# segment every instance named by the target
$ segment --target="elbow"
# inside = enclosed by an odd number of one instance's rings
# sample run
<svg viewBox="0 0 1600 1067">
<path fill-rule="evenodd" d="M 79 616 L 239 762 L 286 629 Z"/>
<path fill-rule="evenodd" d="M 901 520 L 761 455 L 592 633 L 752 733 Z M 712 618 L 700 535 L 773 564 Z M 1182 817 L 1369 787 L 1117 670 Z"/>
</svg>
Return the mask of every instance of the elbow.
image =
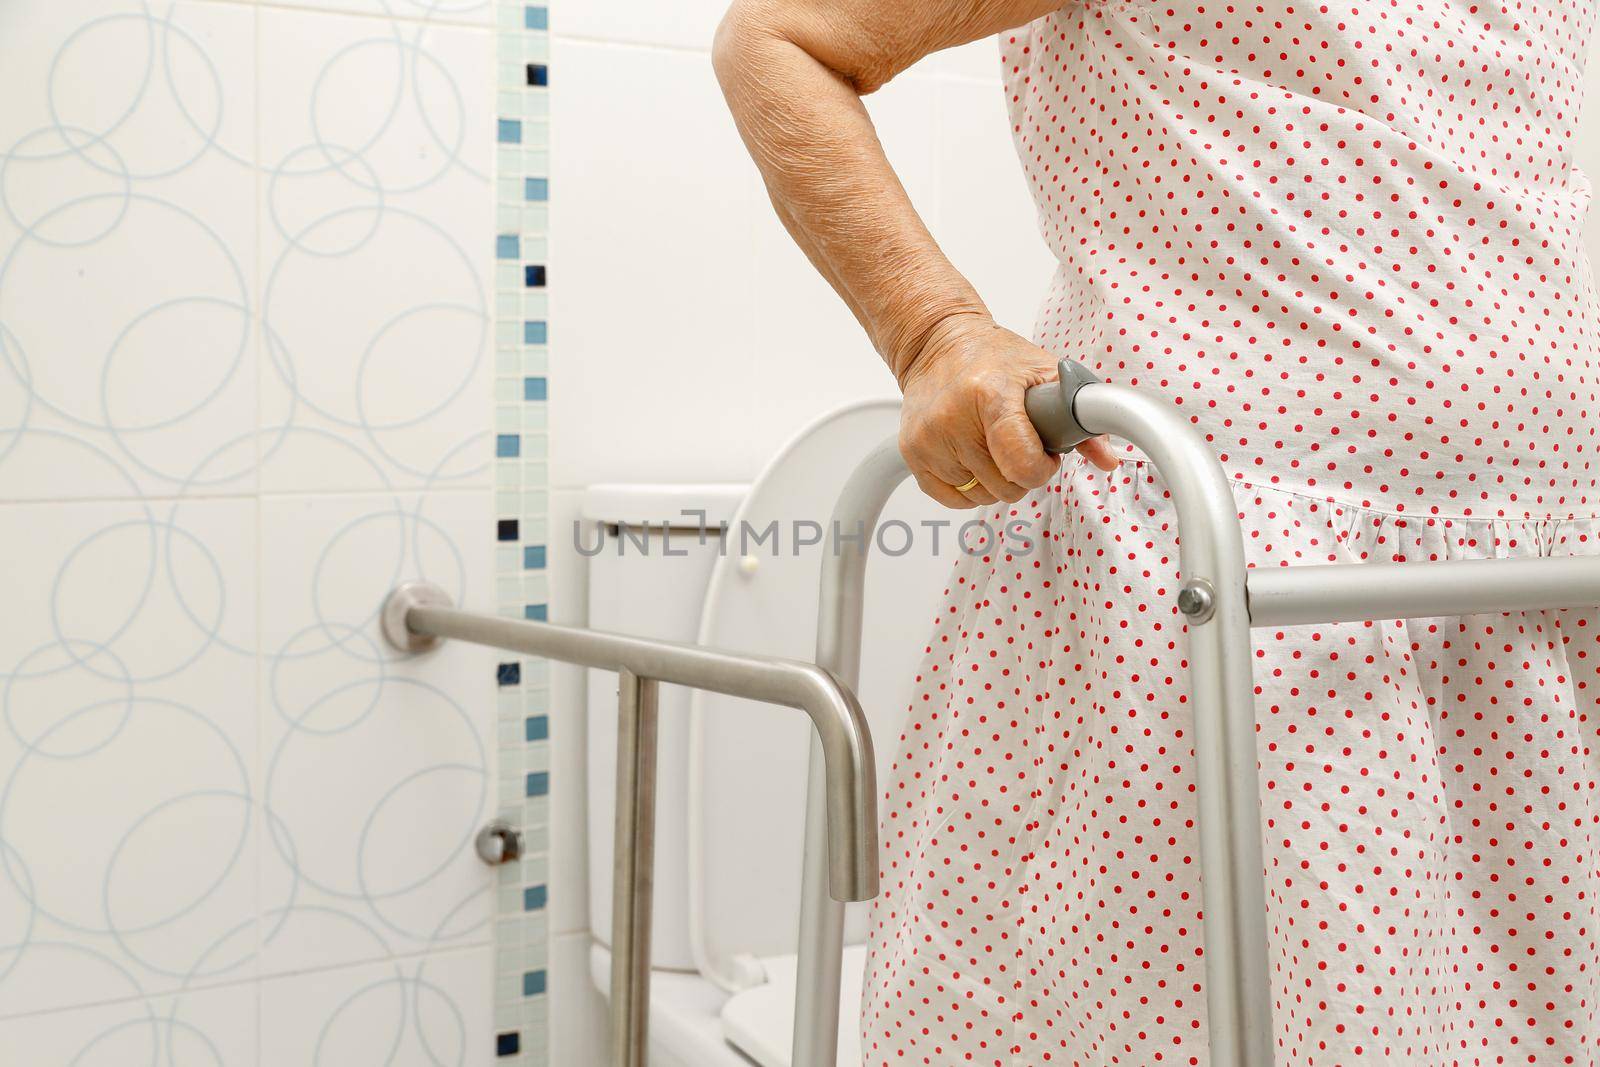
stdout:
<svg viewBox="0 0 1600 1067">
<path fill-rule="evenodd" d="M 867 27 L 829 18 L 807 17 L 805 6 L 764 0 L 734 0 L 716 29 L 712 49 L 713 66 L 726 94 L 736 84 L 753 80 L 759 83 L 766 68 L 784 61 L 786 57 L 803 55 L 863 97 L 879 89 L 907 65 L 886 42 L 876 39 Z"/>
<path fill-rule="evenodd" d="M 711 57 L 716 77 L 726 93 L 731 95 L 732 89 L 752 66 L 762 38 L 772 36 L 771 26 L 756 5 L 744 0 L 734 0 L 717 26 L 712 44 Z"/>
</svg>

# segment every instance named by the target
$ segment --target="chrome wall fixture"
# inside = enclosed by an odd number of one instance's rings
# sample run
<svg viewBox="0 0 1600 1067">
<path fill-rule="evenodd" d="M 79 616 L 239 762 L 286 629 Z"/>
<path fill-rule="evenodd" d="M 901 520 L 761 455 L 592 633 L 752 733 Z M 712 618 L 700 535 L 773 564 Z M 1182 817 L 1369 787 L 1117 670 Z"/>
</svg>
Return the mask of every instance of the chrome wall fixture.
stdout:
<svg viewBox="0 0 1600 1067">
<path fill-rule="evenodd" d="M 513 862 L 521 858 L 524 850 L 523 837 L 519 830 L 503 820 L 495 820 L 482 828 L 476 836 L 474 844 L 476 853 L 486 865 L 497 866 Z"/>
<path fill-rule="evenodd" d="M 814 797 L 823 809 L 817 855 L 825 895 L 838 902 L 872 899 L 878 890 L 875 765 L 865 717 L 851 689 L 816 665 L 545 623 L 516 621 L 456 610 L 441 588 L 416 581 L 393 589 L 382 607 L 379 624 L 386 639 L 395 649 L 415 653 L 426 652 L 447 638 L 619 672 L 615 888 L 611 988 L 611 1013 L 615 1067 L 646 1067 L 654 835 L 657 693 L 659 683 L 667 682 L 799 709 L 811 716 L 821 771 Z M 487 863 L 507 862 L 520 852 L 520 838 L 510 826 L 491 824 L 478 836 L 478 853 Z"/>
</svg>

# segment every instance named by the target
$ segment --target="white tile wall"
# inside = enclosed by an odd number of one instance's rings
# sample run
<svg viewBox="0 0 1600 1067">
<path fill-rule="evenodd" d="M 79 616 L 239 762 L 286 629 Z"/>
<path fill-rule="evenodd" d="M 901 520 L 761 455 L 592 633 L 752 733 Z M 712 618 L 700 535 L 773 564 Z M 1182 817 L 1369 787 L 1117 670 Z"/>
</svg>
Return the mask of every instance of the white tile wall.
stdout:
<svg viewBox="0 0 1600 1067">
<path fill-rule="evenodd" d="M 260 960 L 263 972 L 280 973 L 489 940 L 491 903 L 486 872 L 471 859 L 471 838 L 494 809 L 492 652 L 454 643 L 424 658 L 396 663 L 370 641 L 377 603 L 370 593 L 414 575 L 445 587 L 458 603 L 486 605 L 491 598 L 488 495 L 469 491 L 410 496 L 274 497 L 262 505 L 262 572 L 283 577 L 263 587 L 260 620 L 264 667 L 261 698 L 262 799 L 271 819 L 261 860 L 261 901 L 270 914 Z"/>
<path fill-rule="evenodd" d="M 493 251 L 493 50 L 484 0 L 359 0 L 258 4 L 250 0 L 13 0 L 0 6 L 0 531 L 7 612 L 0 624 L 0 1062 L 34 1065 L 172 1063 L 283 1067 L 376 1060 L 398 1064 L 481 1063 L 493 1058 L 492 874 L 471 854 L 470 837 L 497 803 L 493 656 L 465 647 L 404 661 L 380 647 L 375 609 L 396 580 L 424 575 L 485 609 L 493 602 L 490 274 Z"/>
<path fill-rule="evenodd" d="M 489 483 L 485 398 L 491 377 L 488 261 L 494 219 L 488 202 L 492 125 L 486 32 L 482 30 L 261 9 L 259 51 L 264 85 L 259 130 L 262 165 L 262 405 L 265 424 L 290 428 L 264 440 L 263 488 L 291 491 Z"/>
<path fill-rule="evenodd" d="M 553 946 L 551 964 L 554 980 L 551 992 L 553 1010 L 550 1040 L 550 1064 L 571 1064 L 575 1067 L 598 1067 L 609 1062 L 610 1049 L 605 997 L 595 988 L 590 971 L 590 935 L 585 931 L 557 937 Z"/>
<path fill-rule="evenodd" d="M 386 1064 L 392 1067 L 429 1067 L 488 1064 L 493 1061 L 492 995 L 488 948 L 478 949 L 293 976 L 262 983 L 260 1006 L 262 1065 Z"/>
<path fill-rule="evenodd" d="M 248 491 L 253 485 L 256 250 L 252 115 L 255 107 L 254 11 L 243 7 L 179 4 L 157 34 L 134 2 L 59 4 L 20 0 L 0 6 L 0 71 L 6 102 L 0 117 L 0 411 L 6 462 L 0 463 L 0 499 L 53 499 L 194 491 Z"/>
<path fill-rule="evenodd" d="M 389 18 L 393 20 L 416 20 L 429 23 L 448 23 L 453 22 L 484 26 L 490 25 L 493 7 L 492 0 L 276 0 L 281 6 L 314 10 L 340 11 Z"/>
<path fill-rule="evenodd" d="M 276 1062 L 258 1056 L 258 1022 L 256 990 L 245 985 L 197 990 L 166 996 L 130 999 L 72 1009 L 0 1020 L 0 1045 L 8 1054 L 8 1061 L 35 1067 L 125 1067 L 132 1064 L 223 1065 L 230 1067 L 263 1067 Z"/>
</svg>

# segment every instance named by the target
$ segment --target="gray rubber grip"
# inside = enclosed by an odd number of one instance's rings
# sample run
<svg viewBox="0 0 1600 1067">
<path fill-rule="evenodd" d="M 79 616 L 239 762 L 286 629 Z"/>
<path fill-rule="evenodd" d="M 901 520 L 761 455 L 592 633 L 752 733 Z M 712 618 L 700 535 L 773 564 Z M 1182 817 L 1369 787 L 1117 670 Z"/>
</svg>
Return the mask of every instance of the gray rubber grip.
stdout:
<svg viewBox="0 0 1600 1067">
<path fill-rule="evenodd" d="M 1046 451 L 1055 454 L 1068 452 L 1078 444 L 1096 435 L 1080 426 L 1074 414 L 1073 402 L 1078 390 L 1085 385 L 1101 382 L 1098 378 L 1084 366 L 1072 360 L 1063 359 L 1059 363 L 1059 380 L 1031 387 L 1025 395 L 1025 410 L 1041 439 Z"/>
</svg>

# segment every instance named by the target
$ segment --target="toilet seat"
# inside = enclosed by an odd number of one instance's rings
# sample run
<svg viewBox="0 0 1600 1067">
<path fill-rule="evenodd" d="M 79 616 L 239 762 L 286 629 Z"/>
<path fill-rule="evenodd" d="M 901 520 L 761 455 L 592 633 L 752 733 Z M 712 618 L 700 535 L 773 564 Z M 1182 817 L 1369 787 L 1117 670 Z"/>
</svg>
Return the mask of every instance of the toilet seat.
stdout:
<svg viewBox="0 0 1600 1067">
<path fill-rule="evenodd" d="M 660 970 L 652 972 L 650 987 L 650 1067 L 790 1067 L 797 959 L 791 955 L 760 960 L 769 977 L 766 983 L 731 996 L 698 974 Z M 861 992 L 865 947 L 857 945 L 844 948 L 839 1064 L 852 1065 L 861 1062 L 856 1016 Z M 610 955 L 602 946 L 591 947 L 591 976 L 601 991 L 609 989 Z"/>
<path fill-rule="evenodd" d="M 762 1067 L 790 1067 L 793 1035 L 793 1017 L 796 998 L 797 960 L 794 955 L 762 959 L 768 978 L 767 983 L 733 995 L 721 1009 L 721 1019 L 724 1037 Z M 858 1022 L 866 948 L 863 944 L 844 947 L 842 981 L 838 1064 L 851 1066 L 862 1063 Z"/>
</svg>

